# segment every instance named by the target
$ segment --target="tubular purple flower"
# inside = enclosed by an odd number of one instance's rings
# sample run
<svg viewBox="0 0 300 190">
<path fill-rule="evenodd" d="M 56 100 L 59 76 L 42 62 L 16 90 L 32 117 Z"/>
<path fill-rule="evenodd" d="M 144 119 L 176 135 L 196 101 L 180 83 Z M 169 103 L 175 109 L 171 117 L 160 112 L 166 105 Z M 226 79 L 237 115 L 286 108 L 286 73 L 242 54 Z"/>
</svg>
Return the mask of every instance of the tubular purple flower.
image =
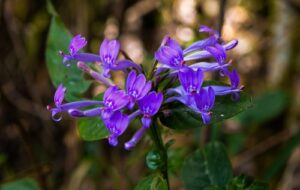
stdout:
<svg viewBox="0 0 300 190">
<path fill-rule="evenodd" d="M 201 50 L 205 49 L 206 47 L 215 45 L 220 37 L 219 33 L 211 28 L 208 27 L 204 25 L 200 25 L 199 33 L 200 32 L 205 32 L 209 33 L 210 36 L 207 38 L 203 40 L 200 40 L 192 44 L 183 51 L 185 55 L 194 51 Z"/>
<path fill-rule="evenodd" d="M 211 57 L 212 55 L 211 53 L 206 50 L 200 50 L 202 51 L 197 51 L 190 54 L 184 56 L 184 61 L 189 61 L 202 59 Z M 224 45 L 222 45 L 226 51 L 230 50 L 237 46 L 238 42 L 237 40 L 233 40 L 229 42 Z"/>
<path fill-rule="evenodd" d="M 68 112 L 70 116 L 75 117 L 90 117 L 101 116 L 101 114 L 102 108 L 98 107 L 98 108 L 89 109 L 89 110 L 82 111 L 78 109 L 69 109 Z"/>
<path fill-rule="evenodd" d="M 194 95 L 200 92 L 201 87 L 204 79 L 204 75 L 201 69 L 194 70 L 191 68 L 184 68 L 186 69 L 182 69 L 178 74 L 179 80 L 181 84 L 182 85 L 176 88 L 170 89 L 167 92 L 167 94 L 171 94 L 175 93 L 180 95 L 179 97 L 173 98 L 175 97 L 169 98 L 168 98 L 167 102 L 173 101 L 177 100 L 187 105 L 188 105 L 192 104 L 193 96 Z"/>
<path fill-rule="evenodd" d="M 129 101 L 128 98 L 128 97 L 125 92 L 126 91 L 120 90 L 119 91 L 117 86 L 111 86 L 106 90 L 104 94 L 103 101 L 104 106 L 102 110 L 102 117 L 104 120 L 109 118 L 113 113 L 114 112 L 121 109 L 127 105 Z"/>
<path fill-rule="evenodd" d="M 200 25 L 199 28 L 199 32 L 206 32 L 210 34 L 212 37 L 212 35 L 216 37 L 217 38 L 221 37 L 220 36 L 219 32 L 209 27 L 204 25 Z"/>
<path fill-rule="evenodd" d="M 211 63 L 207 62 L 201 62 L 195 63 L 189 66 L 189 68 L 194 69 L 192 70 L 197 71 L 197 69 L 201 69 L 204 72 L 211 72 L 218 71 L 223 75 L 224 75 L 223 73 L 227 72 L 227 68 L 231 63 L 231 61 L 230 61 L 223 65 L 218 64 L 220 63 L 214 62 Z M 170 72 L 168 76 L 168 77 L 177 76 L 179 72 L 179 70 L 175 70 L 171 72 Z"/>
<path fill-rule="evenodd" d="M 123 70 L 121 71 L 126 72 L 128 68 L 130 68 L 131 67 L 136 69 L 137 71 L 142 72 L 142 70 L 141 66 L 129 60 L 125 60 L 127 59 L 123 60 L 116 61 L 115 66 L 114 64 L 112 68 L 109 69 L 114 70 Z"/>
<path fill-rule="evenodd" d="M 127 129 L 129 122 L 128 116 L 124 114 L 119 111 L 117 111 L 113 113 L 109 119 L 103 121 L 106 127 L 109 131 L 111 133 L 108 139 L 110 145 L 115 146 L 118 144 L 118 137 L 123 134 L 126 129 Z"/>
<path fill-rule="evenodd" d="M 231 63 L 231 61 L 228 62 L 228 63 L 221 65 L 219 63 L 215 62 L 210 63 L 208 62 L 202 62 L 196 63 L 190 66 L 190 68 L 196 69 L 198 68 L 202 70 L 204 72 L 212 72 L 221 70 L 228 67 Z"/>
<path fill-rule="evenodd" d="M 215 44 L 216 42 L 217 44 L 217 39 L 213 36 L 206 39 L 202 40 L 200 40 L 192 44 L 183 51 L 184 55 L 185 55 L 192 52 L 199 50 L 203 50 L 204 49 L 208 46 L 211 46 Z"/>
<path fill-rule="evenodd" d="M 204 75 L 201 69 L 197 69 L 195 72 L 194 70 L 190 68 L 186 68 L 178 73 L 179 80 L 181 84 L 181 85 L 186 93 L 186 94 L 191 95 L 193 95 L 200 92 L 201 87 L 204 79 Z"/>
<path fill-rule="evenodd" d="M 146 130 L 147 129 L 143 127 L 139 129 L 133 136 L 129 141 L 124 144 L 124 148 L 127 150 L 132 150 L 140 140 L 143 136 Z"/>
<path fill-rule="evenodd" d="M 211 46 L 206 48 L 207 51 L 212 54 L 212 55 L 220 65 L 221 65 L 225 64 L 226 60 L 227 57 L 225 48 L 222 46 L 218 44 L 215 44 L 215 46 Z"/>
<path fill-rule="evenodd" d="M 162 46 L 166 46 L 178 51 L 182 51 L 182 50 L 181 46 L 177 43 L 178 42 L 174 40 L 168 35 L 166 35 L 163 40 L 161 46 L 162 48 Z"/>
<path fill-rule="evenodd" d="M 66 88 L 61 84 L 60 84 L 57 89 L 54 96 L 54 102 L 56 106 L 56 108 L 52 108 L 49 106 L 47 106 L 47 108 L 52 114 L 52 119 L 55 121 L 60 121 L 61 119 L 61 117 L 57 118 L 55 118 L 57 114 L 64 111 L 68 111 L 73 109 L 77 109 L 89 106 L 96 105 L 102 105 L 102 101 L 95 101 L 91 100 L 77 101 L 69 103 L 62 104 L 64 98 L 64 94 L 66 90 Z"/>
<path fill-rule="evenodd" d="M 194 95 L 200 92 L 202 84 L 204 79 L 204 75 L 201 69 L 197 69 L 195 72 L 193 69 L 189 68 L 183 70 L 178 73 L 179 79 L 181 84 L 181 88 L 183 89 L 185 93 L 180 95 L 184 95 L 185 98 L 187 98 L 187 104 L 190 105 L 192 100 L 193 95 Z"/>
<path fill-rule="evenodd" d="M 129 120 L 129 122 L 130 122 L 139 115 L 141 114 L 140 110 L 136 110 L 136 111 L 132 113 L 128 116 Z"/>
<path fill-rule="evenodd" d="M 244 87 L 243 85 L 239 87 L 240 81 L 240 79 L 238 73 L 237 74 L 236 70 L 231 71 L 233 72 L 228 72 L 228 74 L 231 84 L 231 86 L 209 86 L 214 89 L 215 93 L 215 95 L 219 96 L 231 94 L 233 100 L 239 100 L 239 92 L 241 92 L 242 91 Z M 206 88 L 208 88 L 207 86 Z"/>
<path fill-rule="evenodd" d="M 121 70 L 125 72 L 129 67 L 132 67 L 136 69 L 140 72 L 142 71 L 141 67 L 137 64 L 129 60 L 123 60 L 117 61 L 117 58 L 120 51 L 120 42 L 117 40 L 110 40 L 104 39 L 100 47 L 100 49 L 99 53 L 101 58 L 103 69 L 103 76 L 109 78 L 110 76 L 110 70 Z"/>
<path fill-rule="evenodd" d="M 87 42 L 86 39 L 79 34 L 80 35 L 75 35 L 77 36 L 73 37 L 70 43 L 69 48 L 70 55 L 74 55 L 81 49 L 86 46 Z"/>
<path fill-rule="evenodd" d="M 228 75 L 228 71 L 229 72 L 226 66 L 224 68 L 224 65 L 226 65 L 226 61 L 227 57 L 225 48 L 222 46 L 218 44 L 215 44 L 215 46 L 211 46 L 206 48 L 207 51 L 211 53 L 220 66 L 220 68 L 219 72 L 221 76 L 225 76 Z"/>
<path fill-rule="evenodd" d="M 129 73 L 126 83 L 126 91 L 129 96 L 129 101 L 128 108 L 131 109 L 132 109 L 136 100 L 139 100 L 145 96 L 151 89 L 151 81 L 146 82 L 146 78 L 143 74 L 139 74 L 138 77 L 136 73 L 134 70 Z"/>
<path fill-rule="evenodd" d="M 84 53 L 78 53 L 79 50 L 86 46 L 87 42 L 86 39 L 79 34 L 72 38 L 69 45 L 69 54 L 64 54 L 61 50 L 60 53 L 64 58 L 62 63 L 66 63 L 72 60 L 82 61 L 87 62 L 94 62 L 99 61 L 101 60 L 99 56 L 94 54 Z"/>
<path fill-rule="evenodd" d="M 151 117 L 155 115 L 158 111 L 162 103 L 163 99 L 163 94 L 161 93 L 156 93 L 154 90 L 147 95 L 145 96 L 140 100 L 138 102 L 139 108 L 142 114 L 143 114 L 142 121 L 141 119 L 143 127 L 148 128 L 150 127 L 151 123 Z"/>
<path fill-rule="evenodd" d="M 58 107 L 63 103 L 61 102 L 63 102 L 66 89 L 62 84 L 60 84 L 57 89 L 54 96 L 54 102 L 57 108 Z"/>
<path fill-rule="evenodd" d="M 194 96 L 195 103 L 196 107 L 192 108 L 193 109 L 201 114 L 202 118 L 204 124 L 209 124 L 211 119 L 211 115 L 212 113 L 210 111 L 213 107 L 215 100 L 215 95 L 214 91 L 210 86 L 207 90 L 203 88 L 201 89 L 199 93 Z"/>
<path fill-rule="evenodd" d="M 106 78 L 101 74 L 91 69 L 86 63 L 80 61 L 77 63 L 77 67 L 81 70 L 87 73 L 96 80 L 105 85 L 109 87 L 112 86 L 114 86 L 114 83 L 110 80 Z"/>
<path fill-rule="evenodd" d="M 164 45 L 159 48 L 155 53 L 155 56 L 156 60 L 157 60 L 167 68 L 174 69 L 179 69 L 185 66 L 184 60 L 183 57 L 183 52 L 179 44 L 174 40 L 169 37 L 165 37 L 164 41 L 165 41 Z"/>
<path fill-rule="evenodd" d="M 115 65 L 120 49 L 120 42 L 117 40 L 112 40 L 104 39 L 102 43 L 101 44 L 99 52 L 101 58 L 103 69 L 103 75 L 106 77 L 110 77 L 109 70 Z"/>
</svg>

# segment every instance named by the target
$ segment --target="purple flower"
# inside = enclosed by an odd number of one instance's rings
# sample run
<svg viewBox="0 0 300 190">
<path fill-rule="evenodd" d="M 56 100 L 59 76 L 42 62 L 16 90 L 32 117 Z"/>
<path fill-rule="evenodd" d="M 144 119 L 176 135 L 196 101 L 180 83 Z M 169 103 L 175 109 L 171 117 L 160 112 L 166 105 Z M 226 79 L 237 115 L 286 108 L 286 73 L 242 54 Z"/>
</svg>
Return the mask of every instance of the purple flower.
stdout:
<svg viewBox="0 0 300 190">
<path fill-rule="evenodd" d="M 109 87 L 112 86 L 114 86 L 114 83 L 112 81 L 105 77 L 100 73 L 95 71 L 89 67 L 86 63 L 80 61 L 77 63 L 77 67 L 81 70 L 87 73 L 92 77 L 99 82 L 100 82 Z"/>
<path fill-rule="evenodd" d="M 204 79 L 204 75 L 201 69 L 194 70 L 190 68 L 186 68 L 177 73 L 181 84 L 181 86 L 171 89 L 168 90 L 167 93 L 168 94 L 176 93 L 180 95 L 180 97 L 172 97 L 167 100 L 167 102 L 173 101 L 174 100 L 178 100 L 183 103 L 187 105 L 191 104 L 193 99 L 193 95 L 199 93 Z"/>
<path fill-rule="evenodd" d="M 56 106 L 56 108 L 52 108 L 49 106 L 47 106 L 47 108 L 52 114 L 52 119 L 55 121 L 60 121 L 61 119 L 61 117 L 57 118 L 56 117 L 57 114 L 64 111 L 68 111 L 71 116 L 78 117 L 83 117 L 84 115 L 89 116 L 91 116 L 91 114 L 95 115 L 95 110 L 91 110 L 83 112 L 80 110 L 79 109 L 79 108 L 83 108 L 88 106 L 97 105 L 101 106 L 103 104 L 102 101 L 85 100 L 81 101 L 77 101 L 69 103 L 62 104 L 64 97 L 66 89 L 62 84 L 60 84 L 57 89 L 54 96 L 54 102 Z"/>
<path fill-rule="evenodd" d="M 195 69 L 197 68 L 201 69 L 204 72 L 209 72 L 220 71 L 225 68 L 229 66 L 231 63 L 231 61 L 228 62 L 228 63 L 221 65 L 217 62 L 211 62 L 213 63 L 206 62 L 202 62 L 194 63 L 194 64 L 189 67 Z"/>
<path fill-rule="evenodd" d="M 70 43 L 69 48 L 70 55 L 74 55 L 81 49 L 86 46 L 87 42 L 86 39 L 79 34 L 80 35 L 75 35 L 77 36 L 73 37 Z"/>
<path fill-rule="evenodd" d="M 200 32 L 205 32 L 209 33 L 210 36 L 207 38 L 203 40 L 200 40 L 192 44 L 183 51 L 185 55 L 194 51 L 201 50 L 205 49 L 207 46 L 212 46 L 217 43 L 217 42 L 219 38 L 220 37 L 218 32 L 204 25 L 200 25 L 199 33 Z"/>
<path fill-rule="evenodd" d="M 226 76 L 228 73 L 229 72 L 226 65 L 227 65 L 226 62 L 227 56 L 226 51 L 224 47 L 218 44 L 215 44 L 215 46 L 211 46 L 206 48 L 206 49 L 215 59 L 219 65 L 220 67 L 220 75 L 222 76 Z"/>
<path fill-rule="evenodd" d="M 146 79 L 144 75 L 143 74 L 139 74 L 138 77 L 136 73 L 134 70 L 129 73 L 126 83 L 126 89 L 127 93 L 129 96 L 129 101 L 128 108 L 131 109 L 132 109 L 136 100 L 139 100 L 145 96 L 151 89 L 151 81 L 146 82 Z"/>
<path fill-rule="evenodd" d="M 56 107 L 60 107 L 60 106 L 62 103 L 64 99 L 65 91 L 66 93 L 66 88 L 61 84 L 60 84 L 57 89 L 54 96 L 54 102 L 56 106 Z"/>
<path fill-rule="evenodd" d="M 182 49 L 180 45 L 179 46 L 178 42 L 171 38 L 170 36 L 166 35 L 163 40 L 161 46 L 166 46 L 178 51 L 182 51 Z"/>
<path fill-rule="evenodd" d="M 72 38 L 69 45 L 69 54 L 66 54 L 61 51 L 60 50 L 60 54 L 64 57 L 63 62 L 64 63 L 66 63 L 72 60 L 82 61 L 87 62 L 93 62 L 100 61 L 100 57 L 97 55 L 86 53 L 78 53 L 79 50 L 86 46 L 87 42 L 86 39 L 79 34 Z"/>
<path fill-rule="evenodd" d="M 120 49 L 120 42 L 117 40 L 110 40 L 104 39 L 100 47 L 100 49 L 99 53 L 102 61 L 103 71 L 103 76 L 109 78 L 110 76 L 110 70 L 123 70 L 124 72 L 130 67 L 132 67 L 141 72 L 142 71 L 141 67 L 137 64 L 129 60 L 123 60 L 117 61 L 117 59 Z"/>
<path fill-rule="evenodd" d="M 99 52 L 101 58 L 103 69 L 103 75 L 106 77 L 110 77 L 110 76 L 109 72 L 111 68 L 115 66 L 116 62 L 120 49 L 120 42 L 117 40 L 112 40 L 104 39 L 102 43 L 101 44 Z"/>
<path fill-rule="evenodd" d="M 219 38 L 220 37 L 219 32 L 209 27 L 204 25 L 200 25 L 199 30 L 199 32 L 206 32 L 210 34 L 212 37 L 212 35 L 216 37 L 217 38 Z"/>
<path fill-rule="evenodd" d="M 215 95 L 214 91 L 210 86 L 207 90 L 203 88 L 202 88 L 198 94 L 194 95 L 194 97 L 195 105 L 191 107 L 193 110 L 201 114 L 202 119 L 204 124 L 209 124 L 211 119 L 211 115 L 212 113 L 210 111 L 213 107 L 215 100 Z"/>
<path fill-rule="evenodd" d="M 104 120 L 109 118 L 113 113 L 114 112 L 121 109 L 127 105 L 129 101 L 127 96 L 124 90 L 118 90 L 118 87 L 116 86 L 111 86 L 105 91 L 103 99 L 103 104 L 104 106 L 102 110 L 102 117 Z"/>
<path fill-rule="evenodd" d="M 113 113 L 109 119 L 104 120 L 104 123 L 106 127 L 109 131 L 110 132 L 110 136 L 108 138 L 109 144 L 113 146 L 116 146 L 118 143 L 118 137 L 123 134 L 126 129 L 127 129 L 129 122 L 128 116 L 124 114 L 119 111 L 117 111 Z"/>
<path fill-rule="evenodd" d="M 243 85 L 239 87 L 240 79 L 238 73 L 237 74 L 236 70 L 231 71 L 233 72 L 228 72 L 227 74 L 229 77 L 231 84 L 230 86 L 209 86 L 215 91 L 215 95 L 226 95 L 231 94 L 233 100 L 238 100 L 239 98 L 239 92 L 241 92 L 242 91 L 244 87 Z M 207 86 L 206 88 L 208 88 Z"/>
<path fill-rule="evenodd" d="M 69 109 L 68 112 L 70 116 L 75 117 L 90 117 L 101 116 L 102 110 L 102 108 L 100 107 L 96 107 L 98 108 L 95 108 L 87 110 L 81 111 L 83 110 L 75 109 Z"/>
<path fill-rule="evenodd" d="M 136 146 L 136 145 L 140 140 L 143 136 L 146 130 L 146 128 L 142 127 L 133 135 L 133 136 L 129 141 L 125 143 L 124 147 L 126 150 L 130 150 Z"/>
<path fill-rule="evenodd" d="M 142 121 L 141 119 L 143 127 L 148 128 L 150 127 L 151 123 L 151 117 L 155 115 L 158 111 L 162 103 L 163 99 L 163 94 L 161 93 L 157 93 L 153 91 L 148 94 L 149 95 L 144 96 L 141 100 L 138 101 L 139 108 L 142 114 L 143 114 Z"/>
<path fill-rule="evenodd" d="M 133 62 L 128 60 L 123 60 L 117 61 L 117 59 L 120 49 L 120 44 L 118 40 L 110 40 L 104 39 L 100 47 L 99 53 L 100 55 L 89 53 L 78 53 L 79 50 L 85 46 L 87 42 L 86 42 L 85 38 L 81 37 L 81 35 L 76 35 L 71 41 L 69 46 L 69 50 L 70 54 L 64 54 L 61 50 L 60 54 L 64 57 L 63 62 L 63 63 L 67 63 L 72 60 L 74 60 L 82 62 L 102 62 L 103 70 L 103 75 L 107 78 L 111 77 L 110 76 L 110 70 L 121 70 L 126 71 L 127 68 L 132 67 L 141 72 L 141 67 Z"/>
<path fill-rule="evenodd" d="M 205 49 L 206 50 L 202 50 L 194 52 L 184 56 L 184 61 L 189 61 L 202 59 L 211 57 L 213 55 Z M 230 50 L 237 46 L 238 42 L 237 40 L 233 40 L 221 46 L 227 51 Z"/>
<path fill-rule="evenodd" d="M 186 93 L 186 94 L 191 95 L 193 95 L 200 92 L 201 87 L 204 79 L 204 75 L 201 69 L 197 69 L 195 72 L 194 70 L 190 68 L 186 68 L 178 73 L 178 75 L 181 85 Z"/>
<path fill-rule="evenodd" d="M 220 44 L 215 44 L 215 46 L 211 46 L 206 48 L 207 51 L 215 58 L 217 62 L 221 65 L 225 64 L 227 56 L 226 53 L 226 51 L 223 46 L 219 45 Z"/>
<path fill-rule="evenodd" d="M 156 51 L 155 56 L 156 60 L 158 60 L 163 65 L 162 67 L 171 69 L 175 69 L 177 70 L 181 68 L 185 65 L 183 57 L 183 52 L 180 46 L 176 41 L 172 39 L 168 36 L 166 36 L 163 41 L 163 45 Z"/>
</svg>

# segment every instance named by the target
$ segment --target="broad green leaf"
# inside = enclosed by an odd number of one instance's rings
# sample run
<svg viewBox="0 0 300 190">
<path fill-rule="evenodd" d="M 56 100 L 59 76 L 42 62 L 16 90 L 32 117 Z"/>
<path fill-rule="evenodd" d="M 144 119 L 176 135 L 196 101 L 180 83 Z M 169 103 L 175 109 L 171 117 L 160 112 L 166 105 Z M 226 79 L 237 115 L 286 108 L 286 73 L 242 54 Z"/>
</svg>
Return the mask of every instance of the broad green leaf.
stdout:
<svg viewBox="0 0 300 190">
<path fill-rule="evenodd" d="M 169 105 L 167 109 L 164 113 L 160 114 L 160 120 L 162 124 L 170 128 L 175 129 L 180 129 L 178 130 L 200 127 L 204 126 L 202 120 L 201 115 L 195 112 L 186 106 L 178 102 L 174 102 Z M 216 97 L 215 105 L 212 111 L 213 112 L 211 124 L 219 122 L 232 117 L 241 112 L 247 109 L 252 105 L 250 96 L 243 92 L 240 95 L 240 101 L 232 101 L 230 95 L 224 96 L 220 96 Z"/>
<path fill-rule="evenodd" d="M 209 187 L 214 186 L 224 187 L 225 188 L 232 175 L 231 164 L 228 157 L 226 153 L 225 147 L 220 143 L 216 142 L 212 142 L 207 145 L 203 148 L 198 150 L 191 156 L 186 159 L 183 165 L 181 176 L 184 184 L 187 190 L 203 190 Z"/>
<path fill-rule="evenodd" d="M 1 185 L 0 188 L 2 190 L 39 190 L 38 184 L 32 179 L 30 178 L 26 178 L 18 180 L 5 184 Z"/>
<path fill-rule="evenodd" d="M 283 147 L 279 150 L 278 154 L 265 173 L 263 177 L 263 180 L 268 181 L 281 170 L 286 163 L 292 153 L 295 148 L 299 146 L 300 142 L 300 132 L 297 133 L 297 134 L 291 137 Z"/>
<path fill-rule="evenodd" d="M 90 118 L 83 118 L 79 119 L 77 126 L 78 131 L 80 136 L 83 140 L 90 141 L 101 140 L 99 139 L 107 138 L 109 134 L 109 132 L 104 125 L 103 121 L 99 118 L 101 117 L 92 117 Z"/>
<path fill-rule="evenodd" d="M 167 182 L 160 176 L 158 175 L 152 175 L 154 176 L 149 176 L 143 179 L 139 183 L 135 188 L 135 190 L 168 190 Z"/>
<path fill-rule="evenodd" d="M 168 150 L 168 171 L 171 173 L 177 174 L 180 170 L 181 169 L 187 152 L 185 148 L 171 148 L 169 149 Z"/>
<path fill-rule="evenodd" d="M 268 189 L 268 185 L 266 183 L 259 181 L 255 180 L 252 178 L 248 176 L 242 175 L 239 176 L 234 178 L 230 180 L 229 184 L 228 182 L 227 190 L 266 190 Z"/>
<path fill-rule="evenodd" d="M 48 34 L 47 42 L 46 47 L 46 61 L 50 77 L 55 87 L 57 87 L 61 82 L 67 88 L 66 99 L 67 101 L 71 101 L 78 100 L 81 94 L 85 92 L 89 88 L 90 82 L 83 80 L 83 73 L 77 68 L 76 63 L 71 63 L 70 67 L 64 66 L 62 62 L 63 58 L 59 55 L 59 51 L 61 50 L 68 53 L 68 48 L 70 41 L 72 37 L 66 28 L 61 20 L 58 16 L 53 15 L 51 21 L 50 28 Z"/>
<path fill-rule="evenodd" d="M 288 106 L 289 101 L 289 97 L 287 93 L 283 91 L 272 91 L 259 96 L 253 100 L 253 106 L 249 109 L 242 113 L 237 116 L 237 118 L 243 125 L 247 125 L 260 124 L 266 122 L 271 119 L 276 117 L 281 113 L 285 110 L 284 109 Z"/>
<path fill-rule="evenodd" d="M 83 140 L 90 141 L 101 140 L 99 139 L 107 138 L 110 133 L 109 132 L 105 126 L 103 122 L 100 117 L 81 118 L 79 120 L 77 124 L 77 128 L 80 136 Z M 92 98 L 95 100 L 101 101 L 103 98 L 103 93 L 101 93 Z"/>
</svg>

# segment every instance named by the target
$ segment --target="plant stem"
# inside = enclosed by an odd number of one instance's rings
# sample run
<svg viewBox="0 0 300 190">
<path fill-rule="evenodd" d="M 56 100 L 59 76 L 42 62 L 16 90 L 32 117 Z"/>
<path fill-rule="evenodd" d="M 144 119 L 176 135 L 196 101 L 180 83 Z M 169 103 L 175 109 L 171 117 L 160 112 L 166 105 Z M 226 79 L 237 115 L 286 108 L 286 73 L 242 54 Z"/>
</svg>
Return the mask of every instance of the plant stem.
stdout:
<svg viewBox="0 0 300 190">
<path fill-rule="evenodd" d="M 154 64 L 153 64 L 149 75 L 148 76 L 148 80 L 152 79 L 157 65 L 159 63 L 157 62 L 159 61 L 155 60 Z"/>
<path fill-rule="evenodd" d="M 222 31 L 222 30 L 224 22 L 225 8 L 227 1 L 228 0 L 220 0 L 219 13 L 217 26 L 217 30 L 219 33 L 221 37 Z"/>
<path fill-rule="evenodd" d="M 163 177 L 166 181 L 167 182 L 168 190 L 170 190 L 168 174 L 168 159 L 167 150 L 165 146 L 164 145 L 161 135 L 160 126 L 158 125 L 157 118 L 154 118 L 152 126 L 150 128 L 150 132 L 155 145 L 157 150 L 158 150 L 162 161 L 162 166 L 159 167 L 161 173 Z"/>
</svg>

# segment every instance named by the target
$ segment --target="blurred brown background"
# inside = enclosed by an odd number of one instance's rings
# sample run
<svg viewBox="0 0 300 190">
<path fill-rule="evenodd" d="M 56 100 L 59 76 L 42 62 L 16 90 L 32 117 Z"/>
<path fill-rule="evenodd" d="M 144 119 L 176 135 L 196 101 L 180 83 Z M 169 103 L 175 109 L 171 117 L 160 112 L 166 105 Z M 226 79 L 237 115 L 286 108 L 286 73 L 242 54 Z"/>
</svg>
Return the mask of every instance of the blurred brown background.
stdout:
<svg viewBox="0 0 300 190">
<path fill-rule="evenodd" d="M 189 131 L 183 134 L 166 131 L 165 139 L 174 138 L 178 141 L 170 155 L 180 159 L 173 164 L 175 170 L 171 176 L 172 189 L 184 189 L 178 175 L 182 159 L 198 146 L 212 139 L 222 140 L 228 149 L 236 176 L 242 173 L 266 180 L 270 176 L 270 189 L 286 190 L 291 189 L 300 189 L 300 156 L 299 139 L 289 140 L 299 131 L 300 121 L 300 0 L 294 0 L 162 0 L 85 0 L 55 0 L 53 5 L 72 34 L 81 34 L 89 40 L 87 51 L 97 53 L 101 40 L 105 37 L 120 39 L 124 50 L 138 63 L 149 64 L 164 35 L 169 34 L 186 46 L 204 35 L 198 33 L 198 25 L 203 24 L 217 28 L 221 27 L 223 19 L 222 38 L 226 41 L 237 38 L 240 44 L 230 53 L 233 63 L 241 75 L 242 82 L 246 87 L 246 91 L 252 95 L 259 105 L 251 112 L 206 129 Z M 145 164 L 145 156 L 150 142 L 147 138 L 131 152 L 124 151 L 122 146 L 111 148 L 105 140 L 94 142 L 83 142 L 77 135 L 75 121 L 67 117 L 58 123 L 52 121 L 45 106 L 51 102 L 55 90 L 49 78 L 45 62 L 45 46 L 50 20 L 45 1 L 23 0 L 0 0 L 0 164 L 0 184 L 28 176 L 35 178 L 42 189 L 80 190 L 111 189 L 131 190 L 142 177 L 149 173 Z M 117 83 L 122 84 L 120 77 L 114 76 Z M 89 91 L 95 91 L 95 85 Z"/>
</svg>

